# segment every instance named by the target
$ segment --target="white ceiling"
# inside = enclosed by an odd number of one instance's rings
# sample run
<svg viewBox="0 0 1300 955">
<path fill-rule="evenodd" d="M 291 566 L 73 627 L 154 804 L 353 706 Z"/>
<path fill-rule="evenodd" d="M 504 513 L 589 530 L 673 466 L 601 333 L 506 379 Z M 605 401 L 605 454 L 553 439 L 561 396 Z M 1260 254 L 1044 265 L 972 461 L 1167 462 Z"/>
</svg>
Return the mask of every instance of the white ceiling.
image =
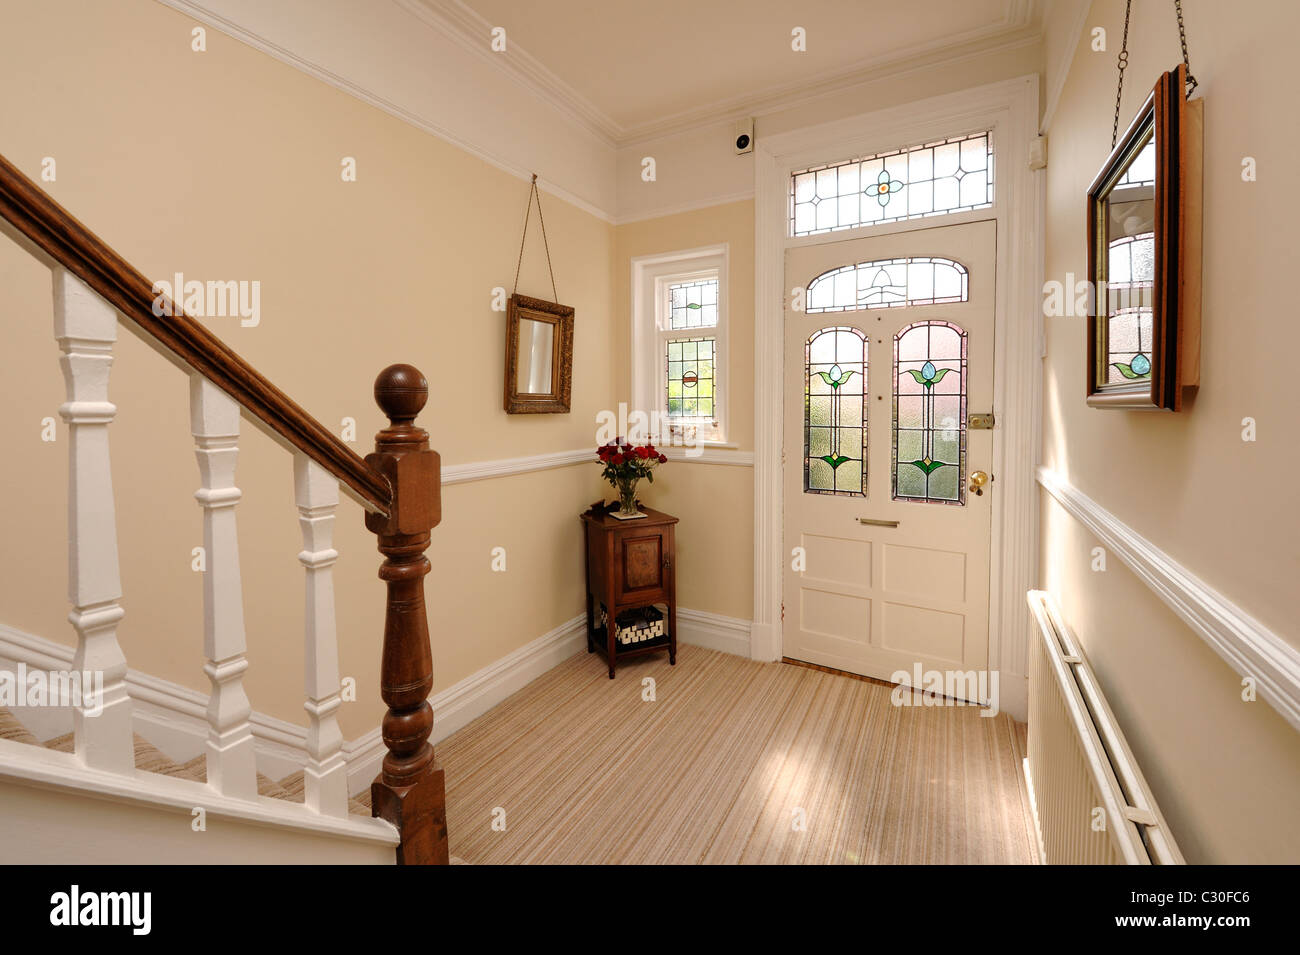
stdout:
<svg viewBox="0 0 1300 955">
<path fill-rule="evenodd" d="M 758 112 L 763 103 L 842 77 L 847 83 L 856 74 L 896 61 L 984 44 L 1039 26 L 1039 0 L 664 0 L 419 0 L 427 6 L 455 16 L 465 27 L 478 20 L 484 44 L 490 27 L 505 27 L 511 65 L 525 64 L 534 81 L 541 79 L 619 139 L 730 112 Z M 808 52 L 796 53 L 790 48 L 793 27 L 806 29 Z"/>
</svg>

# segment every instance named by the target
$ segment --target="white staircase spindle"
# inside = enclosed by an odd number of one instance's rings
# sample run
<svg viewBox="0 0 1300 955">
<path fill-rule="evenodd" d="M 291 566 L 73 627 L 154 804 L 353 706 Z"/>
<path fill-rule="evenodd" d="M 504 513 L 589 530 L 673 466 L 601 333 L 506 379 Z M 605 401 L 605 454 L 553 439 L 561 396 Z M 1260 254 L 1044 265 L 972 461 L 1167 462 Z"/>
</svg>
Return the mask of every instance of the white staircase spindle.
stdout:
<svg viewBox="0 0 1300 955">
<path fill-rule="evenodd" d="M 346 817 L 348 810 L 347 768 L 342 749 L 343 738 L 336 713 L 341 704 L 333 574 L 337 553 L 332 546 L 333 528 L 339 497 L 337 480 L 307 456 L 296 453 L 294 466 L 295 494 L 304 547 L 297 557 L 305 568 L 306 581 L 305 672 L 306 709 L 309 715 L 308 762 L 305 768 L 305 805 L 321 814 Z"/>
<path fill-rule="evenodd" d="M 63 353 L 60 361 L 67 388 L 67 400 L 58 411 L 69 428 L 69 597 L 73 608 L 68 618 L 79 636 L 73 665 L 77 671 L 103 674 L 102 700 L 85 700 L 74 711 L 75 753 L 86 766 L 123 773 L 135 772 L 130 700 L 125 681 L 127 664 L 117 638 L 117 625 L 123 616 L 117 542 L 115 503 L 111 474 L 108 427 L 117 410 L 108 397 L 108 383 L 117 328 L 116 311 L 61 266 L 53 268 L 54 334 Z M 102 701 L 102 712 L 94 712 Z"/>
<path fill-rule="evenodd" d="M 250 799 L 257 797 L 254 741 L 250 723 L 251 706 L 244 689 L 242 675 L 248 668 L 235 508 L 242 495 L 234 483 L 238 446 L 240 412 L 237 403 L 205 378 L 195 373 L 190 382 L 191 422 L 202 487 L 194 494 L 203 509 L 203 531 L 206 565 L 204 576 L 204 670 L 213 685 L 207 712 L 209 727 L 206 761 L 208 783 L 225 795 Z"/>
</svg>

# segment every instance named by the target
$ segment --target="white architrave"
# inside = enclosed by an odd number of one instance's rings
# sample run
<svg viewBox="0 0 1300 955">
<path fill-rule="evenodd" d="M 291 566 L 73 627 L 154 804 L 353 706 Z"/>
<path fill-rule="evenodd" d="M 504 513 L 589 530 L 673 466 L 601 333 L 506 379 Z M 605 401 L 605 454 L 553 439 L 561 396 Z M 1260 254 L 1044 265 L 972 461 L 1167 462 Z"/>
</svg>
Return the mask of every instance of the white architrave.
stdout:
<svg viewBox="0 0 1300 955">
<path fill-rule="evenodd" d="M 757 660 L 779 660 L 782 650 L 782 570 L 789 555 L 782 542 L 783 390 L 784 253 L 787 246 L 837 241 L 856 234 L 851 230 L 798 238 L 788 236 L 788 180 L 792 170 L 978 130 L 992 129 L 995 152 L 995 203 L 990 209 L 868 228 L 861 235 L 908 231 L 930 225 L 996 219 L 998 226 L 997 336 L 995 346 L 994 494 L 991 555 L 989 668 L 1002 671 L 1002 708 L 1023 719 L 1026 706 L 1027 653 L 1031 630 L 1023 595 L 1037 585 L 1038 494 L 1035 481 L 1041 426 L 1041 379 L 1042 173 L 1029 170 L 1029 149 L 1037 135 L 1038 77 L 1026 76 L 760 139 L 755 150 L 755 492 L 754 617 L 750 653 Z"/>
<path fill-rule="evenodd" d="M 250 720 L 251 706 L 243 686 L 242 674 L 248 668 L 235 508 L 242 495 L 234 484 L 240 421 L 239 404 L 202 376 L 194 373 L 190 380 L 191 425 L 202 485 L 194 496 L 203 509 L 203 531 L 206 566 L 204 574 L 204 670 L 213 685 L 207 711 L 209 726 L 206 763 L 208 783 L 224 795 L 253 800 L 257 795 L 255 752 Z"/>
<path fill-rule="evenodd" d="M 82 763 L 91 768 L 129 774 L 135 772 L 130 699 L 125 682 L 127 664 L 117 638 L 117 626 L 122 616 L 114 493 L 112 483 L 108 429 L 117 409 L 108 399 L 108 384 L 117 332 L 116 311 L 61 266 L 53 268 L 53 304 L 55 336 L 63 353 L 60 361 L 67 388 L 67 400 L 58 411 L 69 428 L 69 596 L 72 608 L 68 618 L 79 636 L 73 666 L 77 671 L 102 674 L 103 684 L 101 699 L 84 699 L 74 709 L 75 752 Z"/>
<path fill-rule="evenodd" d="M 332 544 L 335 511 L 339 501 L 338 481 L 303 453 L 294 455 L 295 496 L 304 546 L 298 557 L 306 572 L 305 629 L 305 708 L 310 716 L 307 738 L 308 761 L 305 770 L 305 805 L 323 815 L 346 817 L 348 812 L 348 788 L 347 765 L 343 750 L 343 737 L 336 713 L 341 704 L 333 573 L 332 567 L 338 555 Z"/>
</svg>

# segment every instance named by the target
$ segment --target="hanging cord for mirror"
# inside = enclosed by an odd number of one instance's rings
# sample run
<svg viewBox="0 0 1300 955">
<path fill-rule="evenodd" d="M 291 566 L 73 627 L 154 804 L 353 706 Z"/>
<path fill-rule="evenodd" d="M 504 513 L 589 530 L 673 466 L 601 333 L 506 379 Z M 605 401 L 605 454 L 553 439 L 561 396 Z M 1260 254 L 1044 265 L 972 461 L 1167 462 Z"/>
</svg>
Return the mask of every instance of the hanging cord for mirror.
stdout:
<svg viewBox="0 0 1300 955">
<path fill-rule="evenodd" d="M 1117 140 L 1118 126 L 1120 115 L 1124 73 L 1128 63 L 1127 43 L 1131 14 L 1132 0 L 1126 0 L 1126 4 L 1122 47 L 1117 59 L 1118 71 L 1117 91 L 1112 131 L 1112 150 Z M 1191 72 L 1181 0 L 1174 0 L 1182 57 L 1186 70 L 1186 95 L 1189 99 L 1199 84 Z"/>
<path fill-rule="evenodd" d="M 1118 71 L 1117 91 L 1112 131 L 1112 139 L 1111 146 L 1113 150 L 1117 140 L 1118 125 L 1120 114 L 1124 74 L 1128 61 L 1127 41 L 1130 21 L 1132 0 L 1126 0 L 1126 4 L 1122 47 L 1117 59 Z"/>
<path fill-rule="evenodd" d="M 1181 0 L 1175 0 L 1175 5 L 1183 62 L 1186 68 L 1186 98 L 1190 97 L 1197 87 L 1198 83 L 1191 71 L 1184 22 Z"/>
<path fill-rule="evenodd" d="M 539 215 L 539 218 L 552 286 L 554 302 L 559 303 L 559 298 L 556 288 L 540 199 L 540 193 L 537 186 L 537 176 L 534 172 L 532 178 L 520 250 L 512 294 L 517 291 L 518 282 L 526 240 L 527 230 L 533 202 L 535 196 Z"/>
</svg>

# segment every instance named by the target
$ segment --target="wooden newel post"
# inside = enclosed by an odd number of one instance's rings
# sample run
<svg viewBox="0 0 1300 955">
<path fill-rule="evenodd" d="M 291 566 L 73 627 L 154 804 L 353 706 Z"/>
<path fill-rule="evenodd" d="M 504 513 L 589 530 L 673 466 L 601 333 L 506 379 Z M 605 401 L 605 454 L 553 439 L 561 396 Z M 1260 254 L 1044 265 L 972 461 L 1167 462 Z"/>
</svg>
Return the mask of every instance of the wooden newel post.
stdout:
<svg viewBox="0 0 1300 955">
<path fill-rule="evenodd" d="M 399 363 L 382 370 L 374 385 L 375 400 L 392 423 L 376 435 L 376 451 L 364 460 L 387 478 L 394 492 L 389 517 L 367 512 L 366 527 L 378 536 L 378 550 L 386 557 L 378 574 L 388 587 L 381 674 L 381 695 L 389 707 L 382 724 L 382 736 L 388 751 L 372 788 L 372 813 L 398 827 L 401 842 L 397 849 L 397 864 L 449 864 L 443 773 L 428 741 L 434 721 L 428 698 L 432 687 L 432 664 L 422 580 L 431 567 L 424 553 L 430 542 L 430 530 L 440 522 L 440 458 L 428 445 L 428 433 L 413 423 L 428 398 L 428 382 L 415 367 Z"/>
</svg>

